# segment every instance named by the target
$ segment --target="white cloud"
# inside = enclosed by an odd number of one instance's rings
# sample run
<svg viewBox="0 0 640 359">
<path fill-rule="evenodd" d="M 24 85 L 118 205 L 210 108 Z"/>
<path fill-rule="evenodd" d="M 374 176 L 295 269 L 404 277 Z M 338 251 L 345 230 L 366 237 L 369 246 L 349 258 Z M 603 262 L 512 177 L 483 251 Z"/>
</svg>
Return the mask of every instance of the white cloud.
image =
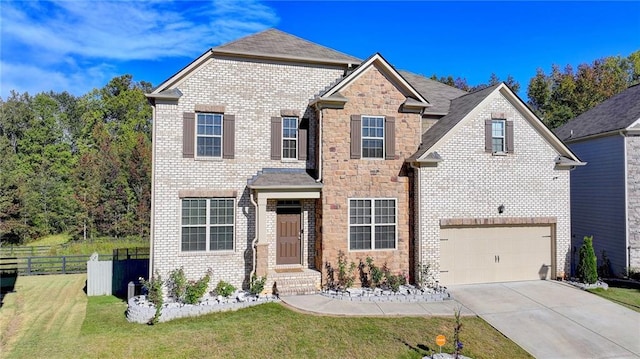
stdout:
<svg viewBox="0 0 640 359">
<path fill-rule="evenodd" d="M 27 92 L 32 95 L 42 92 L 46 92 L 50 90 L 57 92 L 61 92 L 66 91 L 75 95 L 83 94 L 94 88 L 100 88 L 112 78 L 119 74 L 113 66 L 106 64 L 101 64 L 93 66 L 61 70 L 40 67 L 36 65 L 26 64 L 14 64 L 0 61 L 0 76 L 2 79 L 0 89 L 0 96 L 4 99 L 8 98 L 11 89 L 19 93 Z"/>
<path fill-rule="evenodd" d="M 3 2 L 0 14 L 0 31 L 2 51 L 2 68 L 0 72 L 0 96 L 6 97 L 10 89 L 37 89 L 41 91 L 65 89 L 75 87 L 75 79 L 103 66 L 97 64 L 110 63 L 114 66 L 129 61 L 143 61 L 182 57 L 192 58 L 202 53 L 204 49 L 215 46 L 275 25 L 279 20 L 274 11 L 267 6 L 255 1 L 242 1 L 211 0 L 194 2 L 180 1 L 115 1 Z M 86 83 L 96 83 L 95 79 L 84 79 Z M 45 76 L 38 80 L 34 74 Z M 108 77 L 111 71 L 102 71 Z"/>
</svg>

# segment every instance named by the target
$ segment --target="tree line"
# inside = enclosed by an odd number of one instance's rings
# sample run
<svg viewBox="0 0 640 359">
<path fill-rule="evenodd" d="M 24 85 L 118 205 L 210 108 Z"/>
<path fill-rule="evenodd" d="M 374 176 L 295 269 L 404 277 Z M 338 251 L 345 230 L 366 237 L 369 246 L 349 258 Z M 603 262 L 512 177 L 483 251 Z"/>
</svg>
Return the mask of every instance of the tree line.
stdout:
<svg viewBox="0 0 640 359">
<path fill-rule="evenodd" d="M 144 82 L 134 82 L 129 74 L 112 79 L 104 88 L 95 89 L 83 96 L 76 97 L 67 93 L 40 93 L 34 96 L 12 92 L 6 100 L 0 99 L 0 236 L 1 242 L 24 243 L 44 235 L 69 232 L 75 239 L 91 239 L 100 236 L 118 237 L 131 236 L 148 236 L 150 220 L 151 134 L 151 108 L 144 94 L 151 90 L 151 84 Z"/>
<path fill-rule="evenodd" d="M 536 75 L 530 80 L 527 89 L 528 105 L 541 120 L 551 129 L 556 128 L 632 85 L 640 82 L 640 50 L 631 53 L 628 57 L 612 56 L 579 65 L 575 71 L 571 65 L 567 65 L 563 68 L 556 64 L 552 65 L 551 71 L 548 75 L 542 68 L 537 69 Z M 465 78 L 449 76 L 440 76 L 432 75 L 431 79 L 471 92 L 495 85 L 503 81 L 495 74 L 491 74 L 488 82 L 473 86 L 469 84 Z M 520 84 L 509 74 L 504 81 L 515 93 L 519 92 Z"/>
<path fill-rule="evenodd" d="M 12 92 L 6 100 L 0 99 L 0 241 L 12 243 L 26 243 L 45 234 L 70 233 L 74 239 L 90 239 L 103 236 L 114 237 L 137 236 L 144 238 L 149 236 L 151 185 L 151 108 L 144 94 L 151 91 L 151 84 L 143 81 L 135 82 L 130 74 L 113 78 L 106 86 L 78 97 L 66 93 L 40 93 L 34 96 Z M 640 80 L 640 50 L 627 57 L 614 56 L 579 65 L 575 71 L 567 65 L 562 71 L 558 65 L 553 65 L 549 75 L 540 69 L 527 86 L 528 104 L 549 128 L 555 128 Z M 462 78 L 432 76 L 433 79 L 467 91 L 474 91 L 502 81 L 493 73 L 487 83 L 471 86 Z M 516 93 L 521 85 L 509 75 L 505 81 Z"/>
</svg>

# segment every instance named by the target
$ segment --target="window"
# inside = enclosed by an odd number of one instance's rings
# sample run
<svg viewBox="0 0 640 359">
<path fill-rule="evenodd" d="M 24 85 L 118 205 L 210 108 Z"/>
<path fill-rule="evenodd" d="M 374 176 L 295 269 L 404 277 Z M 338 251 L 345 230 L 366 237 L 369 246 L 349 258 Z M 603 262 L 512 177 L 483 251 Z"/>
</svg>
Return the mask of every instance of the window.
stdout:
<svg viewBox="0 0 640 359">
<path fill-rule="evenodd" d="M 362 116 L 362 158 L 384 158 L 384 117 Z"/>
<path fill-rule="evenodd" d="M 209 113 L 197 113 L 197 156 L 202 157 L 222 157 L 222 121 L 223 117 L 221 114 Z"/>
<path fill-rule="evenodd" d="M 349 199 L 349 249 L 354 250 L 387 249 L 396 249 L 396 199 Z"/>
<path fill-rule="evenodd" d="M 497 154 L 501 156 L 514 153 L 514 121 L 507 119 L 507 115 L 504 113 L 491 113 L 491 119 L 485 119 L 485 152 L 494 154 L 495 156 Z"/>
<path fill-rule="evenodd" d="M 282 159 L 297 159 L 298 137 L 298 118 L 292 117 L 286 117 L 282 119 Z"/>
<path fill-rule="evenodd" d="M 307 145 L 308 119 L 296 117 L 292 115 L 282 117 L 271 117 L 271 160 L 307 160 Z"/>
<path fill-rule="evenodd" d="M 210 251 L 233 250 L 234 238 L 234 199 L 228 198 L 221 198 L 199 199 L 182 199 L 182 228 L 181 251 Z"/>
<path fill-rule="evenodd" d="M 353 114 L 350 117 L 350 159 L 359 159 L 363 158 L 393 160 L 397 159 L 395 151 L 395 117 L 389 116 L 376 116 Z"/>
<path fill-rule="evenodd" d="M 496 153 L 501 152 L 506 152 L 505 139 L 506 139 L 505 132 L 505 128 L 506 128 L 504 120 L 492 120 L 492 125 L 491 129 L 492 135 L 492 152 Z"/>
<path fill-rule="evenodd" d="M 222 158 L 227 159 L 235 159 L 235 115 L 228 114 L 224 114 L 217 112 L 206 112 L 183 112 L 183 158 L 190 158 L 199 157 L 205 159 L 211 158 L 216 159 Z M 202 105 L 199 107 L 217 107 L 215 106 L 206 106 Z"/>
</svg>

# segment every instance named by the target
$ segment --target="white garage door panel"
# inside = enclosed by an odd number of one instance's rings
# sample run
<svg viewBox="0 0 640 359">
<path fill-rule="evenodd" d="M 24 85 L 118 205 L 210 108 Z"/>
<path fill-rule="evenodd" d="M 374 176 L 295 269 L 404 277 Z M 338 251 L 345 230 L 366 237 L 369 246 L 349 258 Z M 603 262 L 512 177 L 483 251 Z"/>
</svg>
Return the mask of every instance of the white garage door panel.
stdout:
<svg viewBox="0 0 640 359">
<path fill-rule="evenodd" d="M 540 270 L 550 269 L 552 256 L 551 245 L 550 227 L 481 227 L 477 228 L 453 228 L 441 229 L 440 256 L 441 283 L 445 285 L 540 279 Z"/>
</svg>

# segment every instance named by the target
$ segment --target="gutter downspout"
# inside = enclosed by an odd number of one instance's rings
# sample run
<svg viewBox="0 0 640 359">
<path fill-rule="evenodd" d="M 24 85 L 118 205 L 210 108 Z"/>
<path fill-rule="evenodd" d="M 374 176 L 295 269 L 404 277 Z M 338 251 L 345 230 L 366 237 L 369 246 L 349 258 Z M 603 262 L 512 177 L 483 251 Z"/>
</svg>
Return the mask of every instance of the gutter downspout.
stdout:
<svg viewBox="0 0 640 359">
<path fill-rule="evenodd" d="M 625 247 L 627 254 L 625 259 L 626 263 L 626 276 L 629 277 L 630 257 L 631 253 L 630 248 L 629 236 L 630 238 L 629 227 L 629 206 L 628 199 L 629 201 L 628 186 L 628 161 L 627 142 L 627 138 L 624 132 L 622 130 L 618 132 L 623 139 L 624 168 L 624 186 L 625 206 L 624 210 L 625 216 Z"/>
<path fill-rule="evenodd" d="M 255 275 L 256 269 L 257 252 L 256 245 L 258 238 L 258 206 L 254 198 L 254 194 L 253 190 L 250 190 L 250 203 L 254 206 L 255 212 L 255 236 L 252 242 L 252 246 L 251 246 L 253 254 L 252 269 L 250 276 L 250 282 L 254 275 Z"/>
<path fill-rule="evenodd" d="M 316 180 L 317 183 L 320 183 L 322 180 L 322 158 L 323 152 L 322 154 L 323 146 L 322 147 L 323 139 L 323 123 L 322 118 L 323 120 L 323 114 L 322 109 L 318 106 L 320 105 L 316 104 L 316 108 L 318 113 L 318 124 L 319 122 L 318 131 L 319 132 L 318 139 L 318 143 L 319 141 L 318 148 L 319 152 L 318 157 L 318 177 Z"/>
<path fill-rule="evenodd" d="M 153 159 L 157 158 L 156 157 L 156 129 L 157 125 L 156 116 L 156 109 L 155 98 L 152 103 L 152 152 L 151 175 L 151 197 L 150 201 L 151 206 L 150 221 L 150 239 L 149 270 L 149 274 L 148 279 L 152 278 L 154 271 L 154 244 L 155 222 L 155 165 Z"/>
<path fill-rule="evenodd" d="M 418 260 L 415 264 L 416 275 L 418 279 L 418 285 L 422 279 L 422 259 L 421 252 L 422 246 L 421 246 L 420 223 L 421 197 L 420 190 L 420 172 L 419 167 L 416 166 L 414 162 L 410 162 L 410 167 L 414 170 L 415 186 L 416 193 L 415 194 L 416 200 L 415 200 L 417 211 L 414 207 L 414 231 L 415 235 L 414 242 L 414 247 L 416 251 Z"/>
</svg>

